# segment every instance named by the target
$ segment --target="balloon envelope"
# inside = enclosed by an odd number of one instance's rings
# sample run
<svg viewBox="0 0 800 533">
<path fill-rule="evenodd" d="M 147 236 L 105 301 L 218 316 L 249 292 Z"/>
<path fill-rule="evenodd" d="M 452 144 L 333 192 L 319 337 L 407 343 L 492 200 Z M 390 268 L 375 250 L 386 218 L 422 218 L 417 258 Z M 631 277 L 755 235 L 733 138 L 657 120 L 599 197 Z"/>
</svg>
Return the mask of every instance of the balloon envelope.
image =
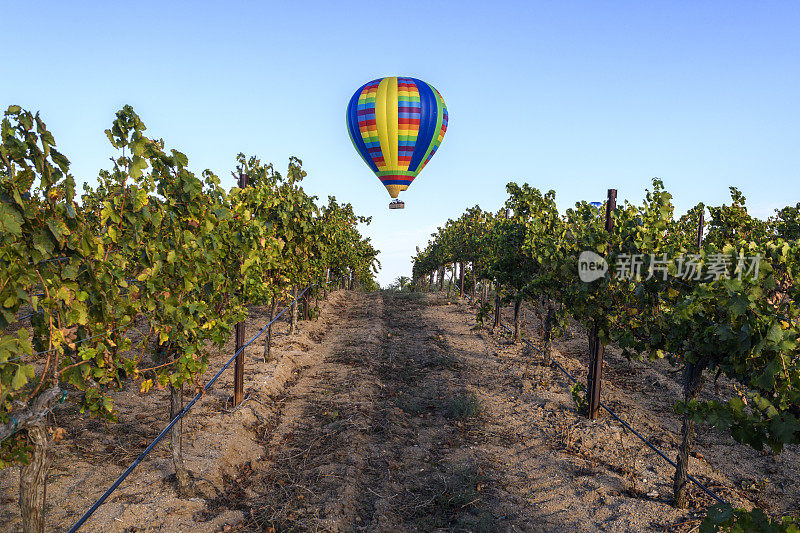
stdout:
<svg viewBox="0 0 800 533">
<path fill-rule="evenodd" d="M 351 98 L 347 110 L 347 125 L 351 140 L 365 162 L 383 183 L 392 198 L 397 198 L 399 192 L 406 190 L 437 150 L 447 129 L 448 113 L 444 102 L 438 91 L 431 85 L 415 78 L 403 77 L 386 77 L 365 83 Z"/>
</svg>

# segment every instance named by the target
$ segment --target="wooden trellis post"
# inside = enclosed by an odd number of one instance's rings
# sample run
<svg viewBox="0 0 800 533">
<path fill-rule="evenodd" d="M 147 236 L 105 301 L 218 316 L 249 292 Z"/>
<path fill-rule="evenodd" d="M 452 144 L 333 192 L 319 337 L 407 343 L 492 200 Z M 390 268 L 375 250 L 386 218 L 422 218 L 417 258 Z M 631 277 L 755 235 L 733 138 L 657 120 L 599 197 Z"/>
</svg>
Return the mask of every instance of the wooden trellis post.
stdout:
<svg viewBox="0 0 800 533">
<path fill-rule="evenodd" d="M 599 326 L 596 320 L 592 327 L 589 337 L 589 347 L 590 357 L 587 381 L 587 395 L 589 402 L 589 419 L 596 419 L 600 406 L 600 393 L 601 389 L 603 356 L 604 348 L 599 338 Z M 613 230 L 613 221 L 612 214 L 616 207 L 616 203 L 617 189 L 608 189 L 608 193 L 606 211 L 605 230 L 610 234 Z"/>
<path fill-rule="evenodd" d="M 243 401 L 244 377 L 244 361 L 245 356 L 243 348 L 245 341 L 245 322 L 238 322 L 235 326 L 235 353 L 239 352 L 235 360 L 234 377 L 234 384 L 233 405 L 237 406 Z M 247 185 L 247 174 L 239 173 L 239 188 L 244 189 Z"/>
<path fill-rule="evenodd" d="M 460 288 L 460 297 L 463 298 L 464 296 L 464 281 L 465 277 L 464 268 L 464 263 L 463 259 L 460 263 L 460 280 L 459 284 Z"/>
</svg>

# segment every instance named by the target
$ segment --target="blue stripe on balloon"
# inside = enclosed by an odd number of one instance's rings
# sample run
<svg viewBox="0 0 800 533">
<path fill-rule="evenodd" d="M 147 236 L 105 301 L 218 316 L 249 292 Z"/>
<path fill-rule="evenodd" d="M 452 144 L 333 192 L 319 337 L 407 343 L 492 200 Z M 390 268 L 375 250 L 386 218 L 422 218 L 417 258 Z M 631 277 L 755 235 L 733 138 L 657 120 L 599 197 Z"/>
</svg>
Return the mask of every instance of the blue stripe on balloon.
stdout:
<svg viewBox="0 0 800 533">
<path fill-rule="evenodd" d="M 410 185 L 412 181 L 411 179 L 405 180 L 393 179 L 395 180 L 381 180 L 382 184 L 385 185 L 391 185 L 395 184 L 402 185 Z"/>
<path fill-rule="evenodd" d="M 348 105 L 347 112 L 347 120 L 348 130 L 350 134 L 351 140 L 364 161 L 371 168 L 373 172 L 378 172 L 378 168 L 372 159 L 362 138 L 358 125 L 358 99 L 361 93 L 368 84 L 365 84 L 353 94 Z"/>
<path fill-rule="evenodd" d="M 415 150 L 408 168 L 412 173 L 417 171 L 433 139 L 436 126 L 438 111 L 438 103 L 435 94 L 428 84 L 415 78 L 411 78 L 417 87 L 420 97 L 420 123 Z"/>
</svg>

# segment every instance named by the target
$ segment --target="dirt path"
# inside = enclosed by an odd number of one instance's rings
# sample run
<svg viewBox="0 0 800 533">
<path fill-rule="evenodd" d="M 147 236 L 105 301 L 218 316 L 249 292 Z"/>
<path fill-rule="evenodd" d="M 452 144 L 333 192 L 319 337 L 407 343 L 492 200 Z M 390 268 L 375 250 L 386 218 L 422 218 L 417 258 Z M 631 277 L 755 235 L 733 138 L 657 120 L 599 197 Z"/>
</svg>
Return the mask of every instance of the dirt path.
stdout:
<svg viewBox="0 0 800 533">
<path fill-rule="evenodd" d="M 476 407 L 468 390 L 460 384 L 457 373 L 461 364 L 448 349 L 443 330 L 430 319 L 422 299 L 376 294 L 358 295 L 343 325 L 330 334 L 333 348 L 323 362 L 306 372 L 289 393 L 281 421 L 267 447 L 269 451 L 268 461 L 248 482 L 247 490 L 252 491 L 248 504 L 254 508 L 244 528 L 255 530 L 297 528 L 304 530 L 367 530 L 371 531 L 414 530 L 428 531 L 439 528 L 479 529 L 493 520 L 481 502 L 486 483 L 481 467 L 466 450 L 463 434 Z"/>
<path fill-rule="evenodd" d="M 582 423 L 575 417 L 563 418 L 572 403 L 568 387 L 552 369 L 542 367 L 518 350 L 471 329 L 475 314 L 463 304 L 447 305 L 444 299 L 429 295 L 355 294 L 345 324 L 328 334 L 328 356 L 303 374 L 284 399 L 284 408 L 267 447 L 267 459 L 255 466 L 232 497 L 249 517 L 236 528 L 247 531 L 295 530 L 322 531 L 530 531 L 600 530 L 617 531 L 667 530 L 666 526 L 691 519 L 691 512 L 675 511 L 664 498 L 630 484 L 626 466 L 578 452 L 570 437 L 571 427 Z M 613 432 L 624 448 L 627 438 L 604 422 L 589 423 Z"/>
</svg>

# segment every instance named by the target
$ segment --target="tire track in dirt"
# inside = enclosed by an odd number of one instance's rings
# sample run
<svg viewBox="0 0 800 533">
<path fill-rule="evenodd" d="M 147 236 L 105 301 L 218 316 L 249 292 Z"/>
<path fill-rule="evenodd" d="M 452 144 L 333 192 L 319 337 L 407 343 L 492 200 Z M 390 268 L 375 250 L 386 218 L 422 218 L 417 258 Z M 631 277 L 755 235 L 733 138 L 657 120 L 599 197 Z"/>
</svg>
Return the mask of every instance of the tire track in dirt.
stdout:
<svg viewBox="0 0 800 533">
<path fill-rule="evenodd" d="M 363 452 L 370 438 L 370 419 L 374 406 L 377 384 L 371 376 L 368 361 L 380 347 L 380 339 L 383 329 L 381 318 L 382 301 L 378 295 L 350 293 L 340 312 L 340 319 L 327 334 L 323 343 L 315 351 L 315 363 L 305 370 L 281 400 L 282 408 L 277 422 L 264 443 L 266 457 L 253 467 L 254 473 L 241 488 L 240 499 L 249 512 L 249 519 L 241 525 L 244 530 L 264 531 L 268 529 L 339 530 L 356 521 L 363 503 L 360 496 L 363 489 L 360 485 L 369 457 Z"/>
<path fill-rule="evenodd" d="M 481 503 L 488 482 L 463 437 L 470 426 L 478 423 L 476 403 L 457 378 L 460 363 L 449 351 L 441 331 L 425 318 L 426 298 L 374 293 L 354 294 L 341 324 L 331 329 L 320 351 L 325 353 L 323 361 L 306 370 L 286 396 L 280 420 L 265 446 L 267 455 L 240 493 L 250 518 L 240 526 L 242 530 L 374 531 L 473 530 L 488 529 L 491 516 Z"/>
</svg>

